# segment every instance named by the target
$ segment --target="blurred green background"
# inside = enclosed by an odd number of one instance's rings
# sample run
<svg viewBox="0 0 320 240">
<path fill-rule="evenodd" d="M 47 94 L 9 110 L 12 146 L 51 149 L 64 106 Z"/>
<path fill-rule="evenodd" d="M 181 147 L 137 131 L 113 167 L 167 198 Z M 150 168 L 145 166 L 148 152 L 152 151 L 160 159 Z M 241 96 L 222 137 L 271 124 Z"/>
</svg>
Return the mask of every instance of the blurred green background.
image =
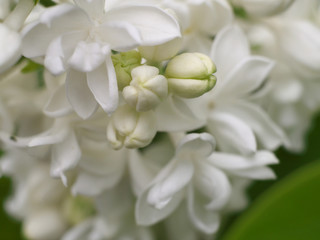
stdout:
<svg viewBox="0 0 320 240">
<path fill-rule="evenodd" d="M 222 224 L 220 231 L 216 239 L 227 240 L 315 240 L 320 239 L 320 130 L 320 113 L 315 118 L 312 125 L 306 137 L 307 146 L 304 152 L 299 154 L 290 153 L 281 148 L 276 153 L 280 160 L 280 164 L 272 166 L 278 177 L 277 181 L 267 181 L 255 182 L 248 190 L 248 194 L 251 200 L 250 206 L 242 212 L 233 215 L 225 219 Z M 21 224 L 17 221 L 9 217 L 1 207 L 0 212 L 0 226 L 1 240 L 22 240 L 24 239 L 21 233 Z M 11 180 L 3 176 L 0 180 L 0 203 L 4 207 L 4 202 L 11 192 Z"/>
</svg>

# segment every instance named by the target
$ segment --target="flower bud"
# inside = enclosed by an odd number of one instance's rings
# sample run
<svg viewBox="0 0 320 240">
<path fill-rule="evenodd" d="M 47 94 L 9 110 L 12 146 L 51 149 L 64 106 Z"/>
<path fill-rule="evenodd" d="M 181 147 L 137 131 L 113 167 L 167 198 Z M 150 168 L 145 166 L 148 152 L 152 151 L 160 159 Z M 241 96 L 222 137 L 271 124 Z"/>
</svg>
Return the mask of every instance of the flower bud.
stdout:
<svg viewBox="0 0 320 240">
<path fill-rule="evenodd" d="M 207 92 L 211 90 L 215 85 L 216 81 L 216 77 L 212 75 L 216 70 L 215 65 L 209 57 L 203 54 L 199 53 L 184 53 L 175 57 L 169 62 L 164 75 L 168 78 L 169 90 L 176 95 L 186 98 L 193 98 L 198 97 Z"/>
<path fill-rule="evenodd" d="M 155 46 L 142 46 L 138 48 L 140 53 L 142 57 L 150 61 L 155 62 L 159 62 L 170 59 L 171 58 L 177 54 L 177 53 L 180 49 L 182 45 L 182 38 L 176 38 L 172 40 L 163 44 Z"/>
<path fill-rule="evenodd" d="M 118 86 L 119 90 L 121 90 L 130 83 L 131 79 L 131 73 L 132 69 L 140 65 L 141 61 L 141 57 L 140 53 L 134 50 L 132 50 L 132 51 L 120 53 L 118 54 L 112 55 L 112 60 L 115 68 Z"/>
<path fill-rule="evenodd" d="M 136 112 L 133 108 L 128 105 L 123 106 L 118 108 L 112 116 L 107 129 L 107 138 L 109 142 L 114 149 L 119 149 L 124 146 L 128 148 L 138 148 L 143 147 L 147 145 L 151 142 L 154 137 L 156 133 L 156 119 L 152 111 L 144 112 Z"/>
<path fill-rule="evenodd" d="M 157 105 L 167 96 L 168 92 L 168 86 L 167 79 L 163 75 L 159 75 L 158 76 L 159 72 L 158 68 L 150 66 L 140 66 L 133 69 L 131 73 L 132 77 L 132 81 L 130 82 L 130 86 L 126 86 L 123 90 L 123 96 L 126 102 L 133 107 L 138 111 L 147 111 L 153 109 Z"/>
</svg>

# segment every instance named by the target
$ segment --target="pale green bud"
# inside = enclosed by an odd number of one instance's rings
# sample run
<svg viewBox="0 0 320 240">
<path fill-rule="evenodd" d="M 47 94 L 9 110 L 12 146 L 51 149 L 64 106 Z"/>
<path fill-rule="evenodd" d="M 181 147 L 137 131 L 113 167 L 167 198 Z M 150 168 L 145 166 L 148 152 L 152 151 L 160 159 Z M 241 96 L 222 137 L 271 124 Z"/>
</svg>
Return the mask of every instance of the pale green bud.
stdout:
<svg viewBox="0 0 320 240">
<path fill-rule="evenodd" d="M 133 107 L 138 111 L 147 111 L 152 109 L 158 105 L 168 94 L 168 86 L 167 79 L 163 75 L 159 75 L 159 69 L 155 67 L 149 66 L 140 66 L 133 69 L 131 73 L 132 77 L 132 81 L 130 82 L 130 86 L 126 86 L 123 90 L 122 94 L 126 102 Z"/>
<path fill-rule="evenodd" d="M 215 86 L 216 82 L 216 77 L 212 74 L 217 71 L 215 65 L 209 57 L 203 54 L 199 53 L 184 53 L 175 57 L 169 62 L 165 72 L 165 75 L 168 79 L 169 90 L 176 95 L 181 97 L 188 98 L 193 98 L 198 97 L 205 93 L 209 91 Z"/>
<path fill-rule="evenodd" d="M 152 111 L 144 112 L 138 112 L 133 108 L 128 105 L 125 105 L 118 108 L 112 116 L 107 129 L 107 138 L 109 142 L 114 149 L 119 149 L 124 146 L 128 148 L 139 148 L 147 146 L 151 142 L 154 137 L 156 133 L 156 119 Z"/>
<path fill-rule="evenodd" d="M 132 50 L 132 51 L 120 53 L 118 54 L 112 55 L 112 60 L 115 68 L 118 85 L 119 90 L 121 90 L 126 86 L 130 84 L 131 78 L 131 73 L 132 69 L 140 65 L 141 65 L 141 57 L 140 53 L 134 50 Z"/>
<path fill-rule="evenodd" d="M 171 58 L 177 54 L 181 47 L 182 43 L 182 38 L 176 38 L 172 40 L 163 44 L 155 46 L 142 46 L 138 48 L 142 56 L 143 57 L 148 60 L 154 62 L 159 62 L 170 59 Z"/>
</svg>

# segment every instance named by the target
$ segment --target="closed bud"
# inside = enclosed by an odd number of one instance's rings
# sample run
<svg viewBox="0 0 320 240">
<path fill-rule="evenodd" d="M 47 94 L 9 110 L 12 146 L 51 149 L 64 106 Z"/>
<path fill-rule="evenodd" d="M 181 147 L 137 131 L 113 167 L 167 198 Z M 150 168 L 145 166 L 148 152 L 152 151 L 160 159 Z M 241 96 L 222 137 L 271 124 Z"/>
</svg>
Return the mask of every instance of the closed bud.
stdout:
<svg viewBox="0 0 320 240">
<path fill-rule="evenodd" d="M 119 90 L 122 90 L 125 86 L 129 85 L 132 78 L 131 77 L 131 73 L 132 69 L 140 65 L 141 65 L 141 57 L 140 53 L 134 50 L 132 50 L 132 51 L 120 53 L 118 54 L 112 55 L 112 60 L 115 68 L 118 86 Z"/>
<path fill-rule="evenodd" d="M 169 90 L 176 95 L 181 97 L 188 98 L 193 98 L 198 97 L 205 93 L 209 91 L 214 87 L 216 82 L 216 77 L 212 74 L 217 71 L 215 65 L 209 57 L 203 54 L 199 53 L 184 53 L 175 57 L 169 62 L 164 75 L 168 78 Z"/>
<path fill-rule="evenodd" d="M 124 146 L 128 148 L 139 148 L 147 146 L 151 142 L 154 137 L 156 133 L 156 119 L 152 111 L 144 112 L 138 112 L 133 108 L 128 105 L 123 106 L 118 108 L 112 116 L 107 129 L 107 138 L 109 142 L 114 149 L 119 149 Z"/>
<path fill-rule="evenodd" d="M 133 69 L 131 73 L 132 77 L 132 81 L 130 82 L 130 86 L 126 86 L 123 90 L 123 96 L 127 103 L 133 107 L 138 111 L 147 111 L 152 109 L 160 103 L 162 99 L 166 97 L 168 93 L 168 86 L 167 79 L 163 75 L 159 75 L 159 71 L 158 68 L 150 66 L 140 66 Z"/>
</svg>

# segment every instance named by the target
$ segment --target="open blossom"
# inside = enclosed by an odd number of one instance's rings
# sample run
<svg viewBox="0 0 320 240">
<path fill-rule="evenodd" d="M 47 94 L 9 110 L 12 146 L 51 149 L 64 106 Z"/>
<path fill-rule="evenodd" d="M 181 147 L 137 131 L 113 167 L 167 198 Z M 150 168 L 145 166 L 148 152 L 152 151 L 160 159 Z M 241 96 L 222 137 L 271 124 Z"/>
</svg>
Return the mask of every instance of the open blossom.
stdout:
<svg viewBox="0 0 320 240">
<path fill-rule="evenodd" d="M 127 51 L 141 45 L 149 46 L 163 43 L 180 36 L 180 29 L 176 20 L 164 11 L 156 7 L 150 6 L 131 5 L 108 10 L 104 10 L 105 1 L 101 0 L 92 1 L 86 0 L 76 0 L 75 5 L 67 4 L 62 4 L 46 10 L 37 22 L 25 28 L 22 48 L 24 56 L 37 59 L 44 56 L 44 65 L 54 74 L 60 74 L 67 71 L 66 88 L 68 99 L 76 113 L 83 118 L 88 118 L 96 111 L 98 104 L 109 114 L 117 109 L 118 101 L 118 89 L 115 71 L 111 58 L 111 50 L 120 51 Z"/>
<path fill-rule="evenodd" d="M 189 216 L 191 221 L 197 229 L 208 234 L 211 234 L 217 231 L 220 219 L 219 211 L 223 209 L 228 202 L 232 191 L 232 186 L 229 181 L 228 174 L 251 179 L 265 179 L 274 178 L 274 173 L 265 165 L 270 164 L 274 164 L 278 162 L 274 155 L 266 151 L 260 151 L 251 157 L 247 158 L 241 156 L 230 154 L 214 152 L 215 146 L 215 139 L 209 134 L 204 133 L 200 134 L 190 134 L 184 137 L 180 142 L 173 157 L 159 172 L 152 182 L 147 184 L 144 189 L 139 195 L 136 207 L 136 218 L 138 223 L 147 226 L 155 223 L 165 218 L 169 215 L 180 205 L 185 197 L 187 200 L 187 207 Z M 142 173 L 148 168 L 141 166 Z M 141 179 L 141 176 L 133 174 L 137 179 Z M 135 159 L 136 164 L 141 160 Z"/>
<path fill-rule="evenodd" d="M 248 42 L 243 32 L 238 27 L 232 26 L 226 28 L 218 34 L 212 46 L 211 55 L 217 66 L 217 77 L 219 80 L 216 87 L 210 94 L 212 96 L 206 96 L 209 100 L 209 121 L 208 126 L 212 134 L 216 137 L 218 145 L 223 151 L 240 152 L 244 154 L 257 151 L 257 141 L 267 149 L 273 150 L 285 141 L 285 136 L 281 129 L 272 120 L 261 107 L 253 102 L 250 98 L 253 94 L 262 84 L 270 72 L 274 64 L 271 60 L 258 56 L 250 56 Z"/>
</svg>

